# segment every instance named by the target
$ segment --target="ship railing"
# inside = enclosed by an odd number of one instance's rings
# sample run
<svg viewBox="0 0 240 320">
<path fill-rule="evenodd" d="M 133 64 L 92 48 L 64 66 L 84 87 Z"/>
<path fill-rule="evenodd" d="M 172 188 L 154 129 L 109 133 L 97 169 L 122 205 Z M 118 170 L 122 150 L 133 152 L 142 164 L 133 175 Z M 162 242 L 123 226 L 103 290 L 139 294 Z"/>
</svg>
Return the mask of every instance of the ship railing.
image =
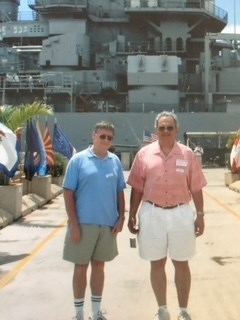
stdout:
<svg viewBox="0 0 240 320">
<path fill-rule="evenodd" d="M 97 5 L 90 5 L 88 6 L 89 14 L 97 18 L 102 19 L 106 19 L 110 18 L 115 19 L 120 19 L 127 18 L 125 13 L 124 10 L 120 9 L 113 9 L 105 8 L 105 7 L 101 5 L 95 6 Z"/>
<path fill-rule="evenodd" d="M 18 14 L 18 21 L 34 21 L 38 20 L 38 16 L 37 12 L 33 11 L 19 11 Z"/>
<path fill-rule="evenodd" d="M 177 112 L 179 109 L 179 104 L 170 104 L 152 103 L 142 103 L 144 102 L 134 103 L 128 102 L 127 104 L 127 108 L 128 112 L 135 112 L 144 113 L 159 112 L 162 110 L 166 110 L 173 111 Z"/>
<path fill-rule="evenodd" d="M 31 7 L 37 7 L 41 6 L 45 7 L 55 5 L 65 5 L 78 6 L 82 6 L 86 7 L 88 1 L 86 0 L 28 0 L 28 5 Z"/>
<path fill-rule="evenodd" d="M 13 74 L 7 73 L 6 75 L 2 76 L 1 77 L 0 85 L 3 89 L 4 86 L 7 90 L 9 88 L 28 89 L 26 88 L 35 89 L 47 88 L 52 89 L 56 88 L 63 89 L 67 89 L 71 90 L 73 86 L 73 82 L 72 77 L 71 75 L 66 75 L 57 73 L 37 75 L 26 74 L 24 75 Z"/>
<path fill-rule="evenodd" d="M 76 92 L 86 94 L 94 93 L 97 94 L 101 92 L 101 87 L 102 89 L 101 82 L 92 82 L 76 81 L 75 84 L 75 88 Z"/>
<path fill-rule="evenodd" d="M 171 40 L 171 44 L 159 41 L 154 43 L 153 41 L 128 41 L 125 46 L 121 43 L 117 43 L 117 52 L 120 53 L 120 52 L 136 54 L 141 53 L 174 53 L 176 54 L 185 52 L 184 45 L 183 46 L 183 41 L 181 38 L 181 44 L 179 40 L 175 41 Z"/>
<path fill-rule="evenodd" d="M 104 89 L 110 88 L 114 90 L 117 90 L 117 81 L 102 81 L 101 84 L 101 88 Z"/>
<path fill-rule="evenodd" d="M 142 53 L 152 51 L 154 51 L 154 43 L 151 41 L 126 41 L 125 43 L 119 42 L 117 44 L 117 52 L 119 53 L 123 52 L 124 53 L 137 53 L 141 52 Z"/>
<path fill-rule="evenodd" d="M 23 75 L 13 74 L 6 74 L 5 78 L 6 80 L 6 87 L 10 87 L 27 88 L 27 87 L 34 88 L 72 88 L 72 83 L 73 83 L 71 75 L 59 75 L 58 73 L 54 74 L 55 73 L 51 74 L 34 75 L 28 74 Z"/>
<path fill-rule="evenodd" d="M 131 9 L 131 11 L 146 8 L 151 8 L 155 10 L 158 9 L 166 9 L 164 10 L 171 9 L 199 9 L 204 10 L 222 20 L 226 22 L 227 22 L 228 18 L 228 13 L 223 9 L 217 6 L 213 3 L 208 1 L 200 0 L 187 1 L 185 0 L 125 0 L 124 4 L 126 9 Z"/>
<path fill-rule="evenodd" d="M 160 41 L 160 40 L 155 42 L 147 40 L 145 41 L 121 41 L 117 42 L 116 47 L 116 52 L 119 54 L 132 54 L 132 55 L 141 53 L 144 54 L 164 54 L 168 53 L 175 54 L 187 52 L 186 51 L 184 42 L 182 38 L 178 38 L 176 41 L 169 38 L 164 42 Z M 92 52 L 96 52 L 104 54 L 108 54 L 108 47 L 104 44 L 94 44 L 91 48 Z M 103 65 L 104 61 L 99 61 L 98 65 Z"/>
<path fill-rule="evenodd" d="M 194 102 L 189 99 L 185 100 L 184 102 L 180 103 L 179 108 L 179 112 L 206 112 L 211 109 L 212 106 L 211 105 L 204 102 L 205 101 L 200 101 L 200 100 L 195 98 Z M 217 109 L 211 111 L 215 112 L 213 111 L 218 112 Z M 195 95 L 196 97 L 196 94 Z"/>
<path fill-rule="evenodd" d="M 24 89 L 28 88 L 33 89 L 33 88 L 37 89 L 42 88 L 44 87 L 44 83 L 42 77 L 39 75 L 25 75 L 11 74 L 9 73 L 4 76 L 1 76 L 1 79 L 0 84 L 1 88 L 10 89 L 14 88 L 19 89 Z"/>
<path fill-rule="evenodd" d="M 114 90 L 115 92 L 117 89 L 117 81 L 100 81 L 92 82 L 76 81 L 75 84 L 75 88 L 76 92 L 82 93 L 85 94 L 100 94 L 104 89 L 108 89 L 110 88 Z"/>
<path fill-rule="evenodd" d="M 50 88 L 72 88 L 73 84 L 73 82 L 72 75 L 65 74 L 62 72 L 54 72 L 50 73 L 46 73 L 41 75 L 43 80 L 44 86 Z"/>
</svg>

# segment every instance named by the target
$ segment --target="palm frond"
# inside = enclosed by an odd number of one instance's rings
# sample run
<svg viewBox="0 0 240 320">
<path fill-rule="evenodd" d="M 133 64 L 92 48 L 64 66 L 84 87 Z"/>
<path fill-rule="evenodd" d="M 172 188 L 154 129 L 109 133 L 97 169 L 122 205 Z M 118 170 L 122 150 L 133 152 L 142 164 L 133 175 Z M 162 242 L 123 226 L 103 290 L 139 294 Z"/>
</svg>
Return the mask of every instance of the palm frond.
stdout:
<svg viewBox="0 0 240 320">
<path fill-rule="evenodd" d="M 31 104 L 22 104 L 18 106 L 15 107 L 11 106 L 2 107 L 0 108 L 2 112 L 0 112 L 0 122 L 2 118 L 2 122 L 8 126 L 12 131 L 16 131 L 16 130 L 24 125 L 25 125 L 28 120 L 33 119 L 39 116 L 50 116 L 54 114 L 52 107 L 49 106 L 42 102 L 37 101 Z"/>
<path fill-rule="evenodd" d="M 8 119 L 9 119 L 12 112 L 13 111 L 13 107 L 11 106 L 1 106 L 0 109 L 0 122 L 8 126 Z"/>
</svg>

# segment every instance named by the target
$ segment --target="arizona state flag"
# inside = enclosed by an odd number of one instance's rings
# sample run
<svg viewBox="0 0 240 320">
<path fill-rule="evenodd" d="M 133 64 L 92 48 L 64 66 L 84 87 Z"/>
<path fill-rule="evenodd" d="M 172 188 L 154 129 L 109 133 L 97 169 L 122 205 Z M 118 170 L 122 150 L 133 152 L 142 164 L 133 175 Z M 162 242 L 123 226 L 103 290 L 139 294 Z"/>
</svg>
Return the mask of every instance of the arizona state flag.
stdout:
<svg viewBox="0 0 240 320">
<path fill-rule="evenodd" d="M 52 141 L 48 126 L 48 122 L 46 122 L 44 136 L 43 140 L 44 144 L 44 146 L 47 158 L 47 164 L 49 167 L 53 167 L 55 164 L 55 159 L 53 147 Z"/>
</svg>

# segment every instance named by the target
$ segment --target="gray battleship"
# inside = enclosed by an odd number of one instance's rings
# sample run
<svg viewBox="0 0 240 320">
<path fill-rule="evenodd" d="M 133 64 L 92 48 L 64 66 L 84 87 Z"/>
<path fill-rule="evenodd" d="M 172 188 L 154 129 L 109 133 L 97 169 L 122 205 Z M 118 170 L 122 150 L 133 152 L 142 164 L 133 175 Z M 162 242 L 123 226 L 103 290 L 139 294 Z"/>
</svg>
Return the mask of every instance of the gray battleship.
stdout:
<svg viewBox="0 0 240 320">
<path fill-rule="evenodd" d="M 155 113 L 161 110 L 173 110 L 180 114 L 183 126 L 182 133 L 191 130 L 194 122 L 194 131 L 233 131 L 239 129 L 239 116 L 228 117 L 228 112 L 239 113 L 240 99 L 240 34 L 221 34 L 228 21 L 228 13 L 216 5 L 214 0 L 50 0 L 27 0 L 31 14 L 25 15 L 19 11 L 20 0 L 0 0 L 0 77 L 0 97 L 2 105 L 15 105 L 41 100 L 53 106 L 64 128 L 68 127 L 67 132 L 78 149 L 85 147 L 88 143 L 92 125 L 99 114 L 105 113 L 104 117 L 110 119 L 114 116 L 119 127 L 118 144 L 133 146 L 141 144 L 143 129 L 149 129 L 152 125 Z M 77 118 L 82 129 L 80 140 L 76 132 Z M 206 114 L 204 118 L 191 118 L 192 113 Z"/>
<path fill-rule="evenodd" d="M 25 17 L 18 9 L 21 0 L 0 1 L 0 33 L 1 45 L 0 52 L 1 98 L 2 104 L 19 104 L 19 94 L 22 102 L 30 102 L 34 99 L 43 100 L 53 105 L 56 112 L 65 112 L 128 111 L 133 112 L 158 111 L 160 107 L 178 112 L 199 111 L 226 111 L 228 101 L 239 103 L 240 93 L 240 35 L 232 34 L 220 34 L 229 21 L 227 12 L 215 5 L 215 1 L 189 0 L 50 0 L 27 0 L 33 14 Z"/>
</svg>

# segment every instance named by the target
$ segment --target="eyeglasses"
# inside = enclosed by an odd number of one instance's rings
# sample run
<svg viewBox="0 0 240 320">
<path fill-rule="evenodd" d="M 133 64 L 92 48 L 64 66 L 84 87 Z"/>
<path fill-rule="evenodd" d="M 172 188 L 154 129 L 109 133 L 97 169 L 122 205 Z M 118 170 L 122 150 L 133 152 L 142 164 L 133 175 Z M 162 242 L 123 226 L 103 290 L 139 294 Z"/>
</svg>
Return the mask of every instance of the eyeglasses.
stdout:
<svg viewBox="0 0 240 320">
<path fill-rule="evenodd" d="M 104 134 L 100 134 L 102 135 L 99 135 L 99 138 L 102 140 L 108 139 L 106 140 L 111 141 L 113 140 L 113 136 L 108 135 Z"/>
<path fill-rule="evenodd" d="M 172 126 L 160 126 L 159 128 L 158 126 L 158 131 L 163 132 L 167 130 L 168 132 L 169 130 L 169 132 L 174 130 L 174 127 Z"/>
</svg>

